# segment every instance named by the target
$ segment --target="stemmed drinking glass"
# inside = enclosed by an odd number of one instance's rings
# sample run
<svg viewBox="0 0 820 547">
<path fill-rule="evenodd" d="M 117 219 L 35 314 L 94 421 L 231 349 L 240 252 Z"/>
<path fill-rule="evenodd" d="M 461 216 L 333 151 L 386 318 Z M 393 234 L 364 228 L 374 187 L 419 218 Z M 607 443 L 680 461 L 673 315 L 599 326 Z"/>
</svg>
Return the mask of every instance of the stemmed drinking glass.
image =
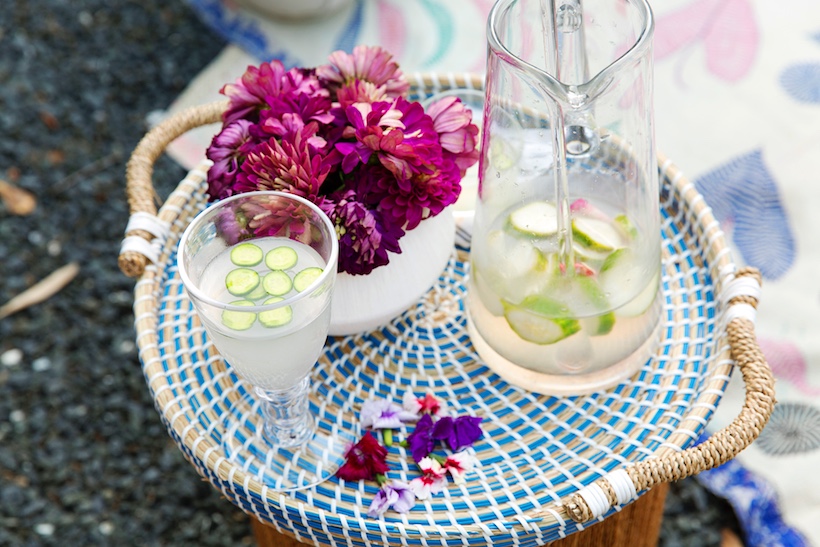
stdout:
<svg viewBox="0 0 820 547">
<path fill-rule="evenodd" d="M 338 243 L 332 222 L 316 205 L 296 195 L 277 192 L 249 192 L 218 201 L 199 214 L 186 229 L 179 243 L 178 266 L 180 277 L 210 340 L 234 372 L 254 387 L 244 400 L 226 408 L 222 441 L 228 457 L 274 490 L 291 490 L 310 487 L 330 477 L 342 462 L 345 448 L 354 439 L 334 427 L 318 427 L 309 406 L 309 374 L 322 351 L 329 327 L 331 297 L 337 269 Z"/>
</svg>

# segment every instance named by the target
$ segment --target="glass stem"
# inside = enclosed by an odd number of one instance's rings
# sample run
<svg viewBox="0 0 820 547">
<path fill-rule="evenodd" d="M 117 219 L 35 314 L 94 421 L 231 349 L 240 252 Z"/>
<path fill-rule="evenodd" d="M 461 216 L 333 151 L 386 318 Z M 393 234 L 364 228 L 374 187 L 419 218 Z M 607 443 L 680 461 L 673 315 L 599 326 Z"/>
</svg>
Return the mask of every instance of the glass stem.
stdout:
<svg viewBox="0 0 820 547">
<path fill-rule="evenodd" d="M 262 399 L 262 408 L 265 419 L 264 428 L 264 435 L 272 445 L 279 447 L 295 447 L 303 444 L 313 436 L 315 425 L 313 418 L 309 410 L 309 401 L 308 394 L 311 380 L 307 377 L 293 387 L 283 390 L 263 390 L 255 387 L 256 394 Z"/>
</svg>

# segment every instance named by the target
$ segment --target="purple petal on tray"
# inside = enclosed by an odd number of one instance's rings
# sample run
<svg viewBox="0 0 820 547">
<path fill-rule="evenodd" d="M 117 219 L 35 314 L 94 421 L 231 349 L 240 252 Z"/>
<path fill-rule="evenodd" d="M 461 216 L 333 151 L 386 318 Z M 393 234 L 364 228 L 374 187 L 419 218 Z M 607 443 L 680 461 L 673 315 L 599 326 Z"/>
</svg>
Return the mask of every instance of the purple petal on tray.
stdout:
<svg viewBox="0 0 820 547">
<path fill-rule="evenodd" d="M 775 181 L 766 166 L 760 150 L 755 150 L 747 154 L 734 159 L 697 179 L 695 184 L 713 210 L 717 220 L 724 224 L 724 230 L 733 225 L 732 238 L 746 263 L 759 269 L 765 278 L 777 279 L 787 272 L 795 260 L 796 250 L 794 236 Z"/>
</svg>

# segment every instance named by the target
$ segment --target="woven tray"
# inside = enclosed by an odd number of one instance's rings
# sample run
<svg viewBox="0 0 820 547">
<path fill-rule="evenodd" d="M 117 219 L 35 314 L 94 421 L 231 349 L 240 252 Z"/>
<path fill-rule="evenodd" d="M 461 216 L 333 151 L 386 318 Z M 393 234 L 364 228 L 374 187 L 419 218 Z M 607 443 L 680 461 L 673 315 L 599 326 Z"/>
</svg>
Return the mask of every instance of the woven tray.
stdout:
<svg viewBox="0 0 820 547">
<path fill-rule="evenodd" d="M 773 378 L 755 342 L 753 322 L 760 278 L 753 270 L 736 271 L 720 228 L 698 192 L 669 161 L 660 162 L 664 305 L 660 348 L 633 378 L 612 389 L 583 397 L 557 398 L 539 395 L 508 385 L 480 362 L 467 336 L 464 301 L 469 249 L 457 248 L 437 284 L 418 303 L 380 331 L 330 340 L 312 375 L 311 407 L 323 429 L 360 433 L 355 418 L 363 401 L 372 397 L 400 400 L 404 390 L 429 391 L 446 400 L 453 412 L 483 416 L 485 437 L 473 447 L 481 466 L 460 486 L 449 482 L 448 489 L 401 515 L 391 512 L 378 519 L 367 518 L 366 509 L 377 491 L 376 483 L 345 484 L 333 479 L 311 489 L 285 495 L 268 490 L 263 461 L 250 459 L 242 467 L 229 461 L 221 442 L 224 419 L 231 414 L 254 424 L 261 420 L 258 410 L 240 401 L 250 387 L 230 371 L 214 349 L 185 294 L 176 269 L 176 246 L 184 228 L 206 204 L 205 164 L 189 173 L 157 213 L 150 180 L 153 163 L 171 140 L 193 127 L 218 120 L 225 103 L 217 103 L 185 111 L 152 130 L 138 146 L 129 165 L 129 202 L 133 213 L 119 262 L 124 272 L 139 277 L 135 292 L 137 343 L 147 382 L 167 431 L 196 470 L 243 511 L 302 541 L 335 545 L 402 544 L 415 545 L 539 545 L 584 528 L 582 522 L 603 518 L 654 485 L 682 478 L 727 461 L 754 440 L 765 424 L 774 404 Z M 739 366 L 746 383 L 747 401 L 736 421 L 701 444 L 690 448 L 711 417 L 727 385 L 733 366 Z M 415 75 L 414 91 L 420 97 L 451 86 L 480 88 L 481 80 L 467 76 Z M 395 444 L 390 450 L 391 477 L 408 481 L 418 475 L 408 453 Z"/>
</svg>

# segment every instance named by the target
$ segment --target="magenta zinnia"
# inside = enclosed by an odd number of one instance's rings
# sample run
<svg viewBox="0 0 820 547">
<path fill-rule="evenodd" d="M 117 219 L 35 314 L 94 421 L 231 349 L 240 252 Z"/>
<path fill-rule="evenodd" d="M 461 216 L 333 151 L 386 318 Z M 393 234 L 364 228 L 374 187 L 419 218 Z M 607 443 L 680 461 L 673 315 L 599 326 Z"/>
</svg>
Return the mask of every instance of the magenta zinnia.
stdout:
<svg viewBox="0 0 820 547">
<path fill-rule="evenodd" d="M 250 191 L 273 190 L 296 194 L 313 202 L 329 215 L 335 226 L 340 246 L 339 271 L 363 275 L 390 262 L 390 253 L 401 253 L 400 238 L 424 219 L 437 215 L 457 200 L 464 170 L 475 162 L 477 129 L 471 122 L 471 115 L 460 102 L 451 100 L 436 101 L 426 113 L 421 104 L 405 99 L 410 86 L 392 56 L 380 47 L 358 46 L 350 53 L 338 51 L 329 56 L 328 63 L 315 69 L 287 68 L 277 60 L 249 68 L 236 82 L 225 85 L 221 92 L 229 99 L 221 130 L 207 150 L 207 155 L 214 163 L 208 174 L 208 193 L 211 201 Z M 289 212 L 257 211 L 247 217 L 247 230 L 267 234 L 295 234 L 302 240 L 312 239 L 301 218 L 288 218 Z"/>
</svg>

